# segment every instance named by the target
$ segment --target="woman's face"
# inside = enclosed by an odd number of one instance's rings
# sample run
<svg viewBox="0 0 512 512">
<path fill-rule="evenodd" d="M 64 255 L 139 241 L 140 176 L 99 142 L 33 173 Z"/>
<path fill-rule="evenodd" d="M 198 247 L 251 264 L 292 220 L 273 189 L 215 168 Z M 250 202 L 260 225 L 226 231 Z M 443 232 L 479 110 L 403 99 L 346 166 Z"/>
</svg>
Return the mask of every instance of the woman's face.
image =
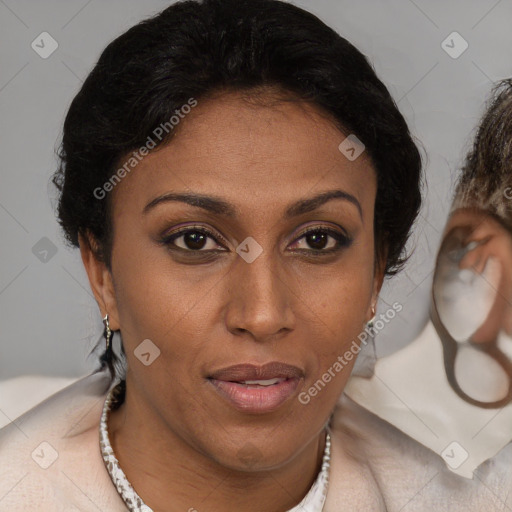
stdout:
<svg viewBox="0 0 512 512">
<path fill-rule="evenodd" d="M 374 272 L 374 234 L 373 230 L 376 176 L 369 158 L 364 152 L 352 162 L 337 147 L 346 137 L 310 105 L 290 102 L 265 106 L 246 103 L 237 93 L 199 102 L 176 129 L 175 138 L 163 148 L 146 156 L 114 189 L 112 215 L 114 231 L 111 273 L 97 296 L 109 314 L 111 328 L 120 329 L 128 361 L 127 402 L 164 434 L 175 436 L 218 463 L 230 468 L 272 468 L 288 461 L 321 431 L 348 379 L 356 358 L 339 360 L 349 350 L 371 315 L 383 274 Z M 282 373 L 272 368 L 269 374 L 217 373 L 233 365 L 263 365 L 276 361 L 296 368 L 272 385 L 247 388 L 229 380 L 254 380 Z M 168 194 L 202 196 L 202 200 L 172 200 Z M 340 191 L 329 200 L 311 200 L 330 191 Z"/>
</svg>

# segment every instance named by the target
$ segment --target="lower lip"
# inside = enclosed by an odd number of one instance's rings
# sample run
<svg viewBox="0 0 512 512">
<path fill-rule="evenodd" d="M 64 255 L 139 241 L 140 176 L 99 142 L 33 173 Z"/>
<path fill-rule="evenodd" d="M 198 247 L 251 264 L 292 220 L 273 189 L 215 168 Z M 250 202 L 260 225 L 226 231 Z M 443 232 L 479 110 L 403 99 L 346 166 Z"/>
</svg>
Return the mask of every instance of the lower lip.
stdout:
<svg viewBox="0 0 512 512">
<path fill-rule="evenodd" d="M 283 404 L 286 400 L 294 394 L 300 382 L 298 378 L 291 378 L 269 386 L 253 387 L 248 387 L 244 384 L 213 379 L 209 379 L 218 393 L 237 409 L 244 412 L 259 413 L 264 413 L 273 411 Z"/>
</svg>

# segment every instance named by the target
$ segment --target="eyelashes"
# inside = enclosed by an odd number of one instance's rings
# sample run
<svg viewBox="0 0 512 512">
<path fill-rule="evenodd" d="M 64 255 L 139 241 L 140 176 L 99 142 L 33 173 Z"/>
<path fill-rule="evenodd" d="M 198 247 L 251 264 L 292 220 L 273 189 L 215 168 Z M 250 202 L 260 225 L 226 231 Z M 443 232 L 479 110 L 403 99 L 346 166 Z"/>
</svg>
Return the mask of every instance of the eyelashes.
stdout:
<svg viewBox="0 0 512 512">
<path fill-rule="evenodd" d="M 335 246 L 327 249 L 323 248 L 303 249 L 297 249 L 300 251 L 304 250 L 313 253 L 331 254 L 349 246 L 353 240 L 346 235 L 334 229 L 323 227 L 319 227 L 306 230 L 300 235 L 299 235 L 294 244 L 298 241 L 305 240 L 307 244 L 308 237 L 313 237 L 317 238 L 320 234 L 320 240 L 323 241 L 329 237 L 333 238 L 335 242 Z"/>
<path fill-rule="evenodd" d="M 199 237 L 189 237 L 187 242 L 197 243 L 201 244 L 201 240 L 208 238 L 213 239 L 219 245 L 218 239 L 219 237 L 207 229 L 203 227 L 190 226 L 163 237 L 161 243 L 168 246 L 170 248 L 192 253 L 199 252 L 205 253 L 206 252 L 220 252 L 217 250 L 212 250 L 204 251 L 206 250 L 185 248 L 176 246 L 175 241 L 180 238 L 189 235 L 199 235 Z"/>
<path fill-rule="evenodd" d="M 224 248 L 219 249 L 218 246 L 222 247 L 222 243 L 228 244 L 223 238 L 215 234 L 203 226 L 190 226 L 165 236 L 159 242 L 166 246 L 171 250 L 189 254 L 194 257 L 199 256 L 228 251 Z M 307 230 L 300 234 L 294 241 L 292 245 L 298 245 L 296 244 L 304 239 L 305 245 L 318 244 L 332 245 L 328 238 L 332 238 L 335 242 L 334 247 L 326 248 L 293 249 L 294 252 L 305 253 L 317 256 L 332 254 L 349 247 L 353 240 L 345 234 L 337 230 L 325 227 L 315 227 Z M 176 244 L 179 239 L 184 239 L 181 241 L 182 247 Z M 214 248 L 206 248 L 209 244 L 214 246 Z"/>
</svg>

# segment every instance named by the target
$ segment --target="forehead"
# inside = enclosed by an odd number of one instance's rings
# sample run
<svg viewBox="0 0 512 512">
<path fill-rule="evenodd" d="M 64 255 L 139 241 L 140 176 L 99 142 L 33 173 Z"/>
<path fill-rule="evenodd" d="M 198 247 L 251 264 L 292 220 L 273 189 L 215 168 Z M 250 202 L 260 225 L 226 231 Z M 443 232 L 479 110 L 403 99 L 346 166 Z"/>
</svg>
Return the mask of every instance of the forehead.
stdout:
<svg viewBox="0 0 512 512">
<path fill-rule="evenodd" d="M 341 132 L 321 110 L 308 103 L 297 101 L 277 101 L 271 97 L 251 101 L 241 94 L 229 94 L 201 101 L 187 114 L 182 116 L 173 137 L 169 143 L 144 157 L 116 188 L 115 195 L 142 209 L 151 200 L 162 193 L 176 191 L 209 194 L 225 198 L 233 204 L 257 209 L 273 204 L 282 204 L 296 198 L 310 195 L 313 191 L 340 188 L 353 195 L 362 203 L 373 203 L 376 185 L 373 167 L 370 158 L 364 153 L 352 162 L 337 148 L 348 134 Z"/>
</svg>

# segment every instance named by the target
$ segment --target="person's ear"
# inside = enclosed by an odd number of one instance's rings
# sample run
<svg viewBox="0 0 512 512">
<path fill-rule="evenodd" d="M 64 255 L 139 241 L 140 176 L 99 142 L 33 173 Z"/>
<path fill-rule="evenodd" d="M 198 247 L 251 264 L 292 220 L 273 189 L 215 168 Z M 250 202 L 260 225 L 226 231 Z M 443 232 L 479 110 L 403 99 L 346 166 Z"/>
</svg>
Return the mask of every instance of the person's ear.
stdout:
<svg viewBox="0 0 512 512">
<path fill-rule="evenodd" d="M 374 315 L 371 310 L 373 306 L 376 311 L 379 294 L 382 287 L 385 275 L 385 270 L 386 266 L 388 249 L 386 247 L 382 254 L 376 259 L 374 273 L 373 287 L 372 296 L 368 313 L 368 317 L 367 321 L 369 321 Z"/>
<path fill-rule="evenodd" d="M 91 235 L 86 238 L 80 234 L 79 237 L 79 242 L 81 257 L 87 274 L 91 289 L 98 304 L 103 319 L 108 312 L 110 328 L 114 331 L 119 329 L 119 319 L 115 294 L 114 286 L 111 273 L 104 262 L 97 257 L 97 244 Z"/>
</svg>

